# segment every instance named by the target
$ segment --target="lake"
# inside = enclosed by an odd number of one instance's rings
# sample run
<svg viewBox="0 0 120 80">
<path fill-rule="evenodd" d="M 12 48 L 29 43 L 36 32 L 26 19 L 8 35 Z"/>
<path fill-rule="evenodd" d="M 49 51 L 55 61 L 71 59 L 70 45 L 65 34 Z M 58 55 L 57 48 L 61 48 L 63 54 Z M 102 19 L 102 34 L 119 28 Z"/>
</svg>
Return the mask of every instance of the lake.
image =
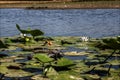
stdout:
<svg viewBox="0 0 120 80">
<path fill-rule="evenodd" d="M 116 36 L 120 35 L 120 9 L 65 9 L 45 10 L 43 9 L 39 10 L 35 10 L 29 9 L 31 10 L 23 9 L 0 9 L 0 37 L 14 36 L 19 34 L 20 33 L 16 28 L 16 24 L 18 24 L 20 25 L 22 29 L 28 29 L 29 26 L 32 29 L 40 29 L 45 32 L 45 36 L 86 36 L 98 38 L 103 37 L 112 36 Z"/>
</svg>

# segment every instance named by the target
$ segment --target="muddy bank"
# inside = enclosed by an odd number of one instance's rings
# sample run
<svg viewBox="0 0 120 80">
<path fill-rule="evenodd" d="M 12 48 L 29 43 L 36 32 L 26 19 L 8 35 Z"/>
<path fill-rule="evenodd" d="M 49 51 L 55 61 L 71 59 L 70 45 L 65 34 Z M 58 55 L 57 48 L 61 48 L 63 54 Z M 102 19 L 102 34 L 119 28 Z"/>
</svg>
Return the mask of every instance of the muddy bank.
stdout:
<svg viewBox="0 0 120 80">
<path fill-rule="evenodd" d="M 120 8 L 120 1 L 98 1 L 94 2 L 96 1 L 88 2 L 37 2 L 39 1 L 30 2 L 22 1 L 24 2 L 20 1 L 22 2 L 18 1 L 20 2 L 0 2 L 0 8 L 17 8 L 32 9 L 81 9 L 85 8 L 83 9 L 88 8 L 86 9 L 91 8 Z"/>
</svg>

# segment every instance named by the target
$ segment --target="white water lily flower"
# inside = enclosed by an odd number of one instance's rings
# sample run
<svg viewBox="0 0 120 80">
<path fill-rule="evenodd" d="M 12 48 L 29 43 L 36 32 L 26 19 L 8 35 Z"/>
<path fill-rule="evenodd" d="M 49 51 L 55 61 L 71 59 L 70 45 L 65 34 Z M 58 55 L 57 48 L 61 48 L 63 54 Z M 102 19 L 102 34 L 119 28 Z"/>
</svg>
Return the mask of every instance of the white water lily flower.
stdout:
<svg viewBox="0 0 120 80">
<path fill-rule="evenodd" d="M 89 40 L 88 37 L 81 37 L 81 40 L 85 42 Z"/>
</svg>

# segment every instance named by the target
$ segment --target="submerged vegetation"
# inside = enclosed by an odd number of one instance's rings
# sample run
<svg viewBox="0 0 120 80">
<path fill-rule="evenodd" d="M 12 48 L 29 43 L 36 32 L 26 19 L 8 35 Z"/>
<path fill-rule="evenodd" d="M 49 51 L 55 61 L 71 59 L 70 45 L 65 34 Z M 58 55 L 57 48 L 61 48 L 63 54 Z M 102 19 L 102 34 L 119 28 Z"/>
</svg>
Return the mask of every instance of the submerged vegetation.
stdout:
<svg viewBox="0 0 120 80">
<path fill-rule="evenodd" d="M 38 31 L 42 32 L 42 34 L 36 35 L 33 39 L 33 35 L 18 36 L 14 37 L 4 37 L 0 39 L 0 79 L 5 80 L 55 80 L 119 80 L 120 78 L 120 38 L 119 36 L 115 37 L 110 37 L 97 39 L 93 38 L 82 37 L 51 37 L 43 36 L 44 31 L 43 33 L 40 29 Z M 21 33 L 26 34 L 24 31 L 28 31 L 29 35 L 30 34 L 32 30 L 27 30 L 20 29 L 19 25 L 16 25 L 18 29 Z M 29 40 L 25 39 L 28 38 Z"/>
</svg>

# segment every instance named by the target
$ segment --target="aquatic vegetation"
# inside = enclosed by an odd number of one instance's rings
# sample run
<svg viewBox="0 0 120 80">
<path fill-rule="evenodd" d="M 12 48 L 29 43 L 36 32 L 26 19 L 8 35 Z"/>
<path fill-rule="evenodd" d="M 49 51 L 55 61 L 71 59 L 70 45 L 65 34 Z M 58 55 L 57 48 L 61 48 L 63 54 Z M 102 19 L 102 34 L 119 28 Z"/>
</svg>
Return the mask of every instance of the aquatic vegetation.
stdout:
<svg viewBox="0 0 120 80">
<path fill-rule="evenodd" d="M 7 46 L 5 45 L 6 44 L 1 41 L 3 40 L 0 40 L 0 48 L 7 48 Z"/>
<path fill-rule="evenodd" d="M 118 54 L 120 53 L 119 49 L 120 51 L 120 42 L 119 37 L 115 37 L 111 38 L 105 38 L 101 40 L 95 41 L 97 42 L 93 43 L 97 45 L 94 47 L 97 47 L 101 49 L 98 51 L 103 52 L 97 55 L 96 54 L 96 59 L 95 57 L 88 61 L 86 62 L 85 60 L 85 64 L 89 66 L 90 68 L 92 64 L 93 67 L 94 66 L 92 69 L 84 73 L 87 74 L 96 74 L 100 76 L 111 76 L 109 75 L 114 76 L 110 73 L 112 72 L 110 71 L 112 67 L 114 67 L 113 63 L 111 62 L 110 58 L 114 56 L 112 55 Z M 106 64 L 110 65 L 106 68 L 101 67 Z M 117 67 L 119 67 L 119 64 L 116 62 L 115 61 L 113 62 L 117 64 Z M 107 49 L 108 52 L 106 52 Z M 118 55 L 115 56 L 117 57 Z M 112 50 L 112 54 L 111 52 Z M 97 43 L 98 42 L 100 43 Z M 100 56 L 102 57 L 99 57 Z"/>
<path fill-rule="evenodd" d="M 116 52 L 117 50 L 119 54 L 120 52 L 120 37 L 118 36 L 119 37 L 111 38 L 103 39 L 102 41 L 102 45 L 107 47 L 105 48 L 108 49 L 112 49 L 114 51 L 102 62 L 106 62 L 113 54 L 118 53 Z"/>
<path fill-rule="evenodd" d="M 43 72 L 43 76 L 46 76 L 51 66 L 51 62 L 53 62 L 53 59 L 49 57 L 45 54 L 37 54 L 33 56 L 38 60 L 38 62 L 39 60 L 41 64 L 42 62 Z M 45 63 L 50 63 L 47 65 L 45 65 Z"/>
<path fill-rule="evenodd" d="M 45 63 L 49 63 L 53 61 L 54 60 L 45 54 L 37 54 L 33 56 L 36 58 L 36 59 L 44 64 Z"/>
<path fill-rule="evenodd" d="M 30 32 L 30 30 L 25 30 L 21 29 L 19 25 L 17 24 L 16 23 L 16 28 L 23 34 L 29 34 Z"/>
<path fill-rule="evenodd" d="M 69 67 L 73 65 L 75 65 L 73 61 L 69 59 L 65 58 L 60 58 L 62 59 L 58 59 L 56 64 L 53 64 L 53 66 L 58 67 Z"/>
<path fill-rule="evenodd" d="M 16 23 L 16 28 L 23 34 L 31 34 L 33 38 L 33 39 L 37 36 L 45 35 L 43 34 L 45 33 L 40 30 L 38 29 L 30 30 L 32 29 L 26 30 L 21 29 L 19 25 L 17 24 Z M 25 37 L 25 36 L 24 35 L 24 37 Z"/>
<path fill-rule="evenodd" d="M 7 72 L 7 70 L 8 70 L 6 66 L 0 66 L 0 73 L 4 73 L 3 74 Z"/>
<path fill-rule="evenodd" d="M 81 41 L 85 42 L 89 41 L 89 38 L 87 37 L 81 37 L 81 39 L 80 37 Z"/>
<path fill-rule="evenodd" d="M 37 54 L 33 56 L 38 60 L 38 62 L 39 60 L 41 64 L 42 62 L 43 70 L 43 75 L 46 76 L 48 72 L 48 71 L 52 69 L 52 71 L 53 71 L 57 70 L 58 71 L 63 70 L 67 70 L 68 68 L 69 67 L 75 65 L 73 61 L 65 58 L 61 58 L 57 60 L 53 60 L 55 59 L 49 57 L 48 55 L 44 54 Z M 46 63 L 46 64 L 45 65 L 45 63 Z M 48 63 L 48 64 L 47 65 L 47 63 Z M 55 69 L 56 70 L 54 70 L 54 69 Z"/>
<path fill-rule="evenodd" d="M 55 50 L 50 50 L 48 51 L 48 55 L 49 57 L 54 59 L 55 60 L 62 58 L 64 55 L 57 49 L 53 49 Z"/>
<path fill-rule="evenodd" d="M 104 40 L 103 41 L 104 45 L 108 46 L 110 48 L 115 50 L 119 50 L 120 48 L 120 37 L 119 36 L 115 38 L 102 39 Z"/>
<path fill-rule="evenodd" d="M 53 41 L 55 40 L 51 37 L 42 36 L 38 36 L 33 40 L 38 41 L 42 41 L 49 40 Z"/>
<path fill-rule="evenodd" d="M 48 55 L 44 54 L 37 54 L 33 56 L 36 58 L 36 59 L 44 64 L 46 63 L 50 63 L 55 62 L 55 64 L 50 64 L 50 65 L 58 67 L 67 67 L 75 64 L 74 63 L 73 61 L 66 58 L 61 58 L 57 60 L 53 60 L 55 59 L 49 57 Z"/>
<path fill-rule="evenodd" d="M 119 37 L 108 38 L 104 38 L 98 41 L 96 41 L 95 46 L 96 47 L 100 48 L 101 49 L 112 49 L 119 50 L 120 48 L 120 37 L 118 36 Z"/>
<path fill-rule="evenodd" d="M 95 39 L 91 39 L 91 41 L 85 42 L 77 41 L 80 40 L 80 37 L 49 37 L 51 38 L 44 36 L 37 36 L 35 37 L 36 41 L 35 42 L 31 42 L 31 40 L 27 40 L 28 45 L 24 45 L 22 41 L 23 40 L 24 42 L 24 38 L 22 37 L 16 37 L 2 38 L 2 42 L 5 42 L 5 44 L 9 45 L 8 48 L 4 48 L 5 51 L 1 51 L 1 53 L 4 52 L 8 54 L 10 54 L 10 57 L 9 55 L 0 59 L 0 76 L 1 78 L 1 74 L 6 75 L 1 79 L 7 79 L 5 78 L 14 79 L 32 79 L 39 80 L 43 79 L 48 80 L 93 80 L 105 80 L 109 78 L 119 80 L 119 76 L 118 76 L 120 72 L 119 69 L 120 63 L 119 59 L 120 59 L 119 49 L 116 47 L 111 46 L 113 45 L 119 43 L 119 38 L 115 37 L 109 38 Z M 54 60 L 54 56 L 52 57 L 50 57 L 54 54 L 49 54 L 50 52 L 48 51 L 52 51 L 55 53 L 59 53 L 59 52 L 63 54 L 62 57 L 55 59 Z M 49 40 L 50 38 L 53 43 L 51 46 L 43 46 L 44 43 L 46 39 Z M 63 40 L 74 43 L 75 44 L 69 44 L 61 45 L 61 40 Z M 106 46 L 104 50 L 98 47 L 101 47 L 99 46 L 98 46 L 98 42 L 102 42 L 101 45 L 105 45 Z M 115 48 L 117 48 L 114 54 L 110 57 L 109 58 L 111 52 L 112 53 Z M 86 45 L 88 48 L 89 49 L 83 49 Z M 117 42 L 113 40 L 113 39 L 117 40 Z M 105 62 L 105 60 L 108 56 L 108 58 Z M 11 73 L 11 72 L 14 74 L 13 76 Z M 109 44 L 109 45 L 106 44 L 110 43 Z M 115 42 L 113 43 L 110 42 Z M 21 77 L 18 76 L 20 75 Z M 48 77 L 46 78 L 43 77 Z"/>
<path fill-rule="evenodd" d="M 61 45 L 68 44 L 74 44 L 74 43 L 69 41 L 61 40 Z"/>
</svg>

